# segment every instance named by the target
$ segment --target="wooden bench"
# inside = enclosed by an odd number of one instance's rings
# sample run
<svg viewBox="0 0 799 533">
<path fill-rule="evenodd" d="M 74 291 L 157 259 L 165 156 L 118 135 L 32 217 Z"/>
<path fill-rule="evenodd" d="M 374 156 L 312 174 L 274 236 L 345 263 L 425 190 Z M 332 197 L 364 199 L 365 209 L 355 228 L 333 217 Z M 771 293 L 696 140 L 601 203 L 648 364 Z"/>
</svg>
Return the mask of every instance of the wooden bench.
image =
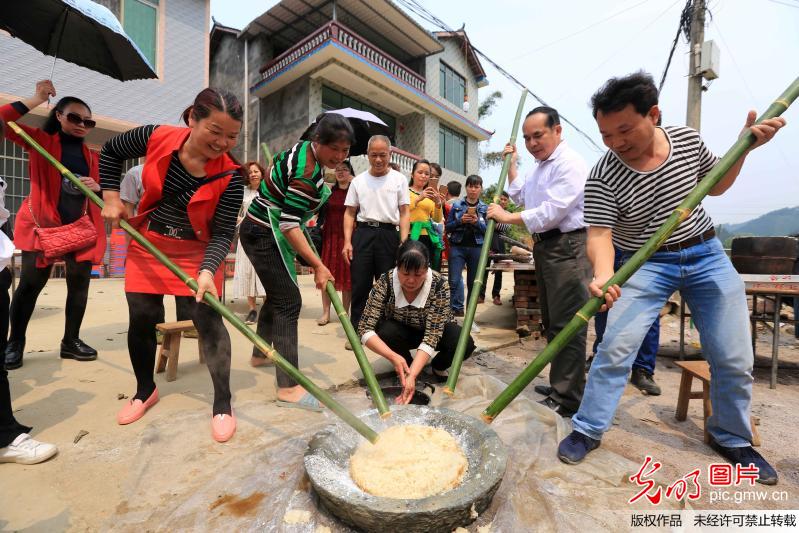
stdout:
<svg viewBox="0 0 799 533">
<path fill-rule="evenodd" d="M 675 416 L 678 421 L 683 421 L 687 419 L 688 404 L 690 399 L 703 399 L 703 419 L 704 443 L 710 444 L 710 435 L 707 429 L 707 420 L 712 414 L 712 408 L 709 395 L 710 391 L 710 377 L 709 365 L 705 360 L 699 361 L 675 361 L 676 365 L 682 369 L 682 373 Z M 760 446 L 761 442 L 756 426 L 759 421 L 755 417 L 751 417 L 750 422 L 753 437 L 752 446 Z M 702 382 L 702 391 L 692 391 L 692 384 L 694 376 Z"/>
<path fill-rule="evenodd" d="M 176 380 L 177 376 L 177 369 L 182 333 L 194 329 L 194 323 L 190 320 L 156 324 L 156 329 L 164 334 L 163 340 L 159 350 L 156 368 L 156 372 L 159 373 L 166 371 L 166 380 L 169 382 Z M 199 361 L 202 365 L 206 362 L 202 346 L 198 337 L 199 357 Z"/>
</svg>

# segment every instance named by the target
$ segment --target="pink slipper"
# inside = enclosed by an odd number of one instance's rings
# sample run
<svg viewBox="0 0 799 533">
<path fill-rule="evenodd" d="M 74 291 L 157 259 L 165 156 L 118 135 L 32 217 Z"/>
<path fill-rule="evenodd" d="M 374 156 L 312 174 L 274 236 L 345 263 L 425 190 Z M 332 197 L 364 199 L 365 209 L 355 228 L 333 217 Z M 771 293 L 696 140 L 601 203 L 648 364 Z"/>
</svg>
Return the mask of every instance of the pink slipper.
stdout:
<svg viewBox="0 0 799 533">
<path fill-rule="evenodd" d="M 212 438 L 218 442 L 223 443 L 229 440 L 234 434 L 236 430 L 236 417 L 231 413 L 230 415 L 224 414 L 218 414 L 213 416 L 211 424 Z"/>
<path fill-rule="evenodd" d="M 130 400 L 117 414 L 117 418 L 118 424 L 123 425 L 129 424 L 138 420 L 145 414 L 147 410 L 159 401 L 158 389 L 156 388 L 150 396 L 143 402 L 138 399 Z"/>
</svg>

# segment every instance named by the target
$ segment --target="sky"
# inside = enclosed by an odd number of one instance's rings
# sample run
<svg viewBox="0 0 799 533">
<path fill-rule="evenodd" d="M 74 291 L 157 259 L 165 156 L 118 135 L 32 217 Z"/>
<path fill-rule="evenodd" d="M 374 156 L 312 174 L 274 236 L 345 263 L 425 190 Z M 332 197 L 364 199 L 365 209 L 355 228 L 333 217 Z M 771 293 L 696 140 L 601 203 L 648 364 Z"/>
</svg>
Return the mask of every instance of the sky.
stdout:
<svg viewBox="0 0 799 533">
<path fill-rule="evenodd" d="M 572 128 L 564 123 L 564 137 L 592 166 L 605 150 L 589 107 L 590 96 L 608 79 L 644 69 L 660 80 L 677 29 L 684 0 L 572 0 L 556 2 L 549 0 L 495 0 L 490 3 L 472 0 L 416 0 L 452 29 L 464 25 L 472 44 L 591 137 L 601 149 L 597 149 Z M 706 144 L 721 157 L 738 137 L 749 109 L 763 112 L 799 74 L 799 0 L 709 0 L 704 40 L 713 40 L 720 49 L 720 73 L 703 94 L 701 132 Z M 735 185 L 723 196 L 704 199 L 703 204 L 716 223 L 739 223 L 776 209 L 799 205 L 799 102 L 784 115 L 789 124 L 771 142 L 750 154 Z M 498 150 L 509 140 L 521 90 L 487 62 L 483 62 L 490 84 L 479 92 L 481 99 L 497 89 L 504 95 L 499 104 L 481 124 L 495 134 L 483 149 Z M 681 35 L 660 99 L 664 125 L 685 125 L 688 60 L 688 45 Z M 211 0 L 211 14 L 219 22 L 239 29 L 278 2 L 271 0 Z M 518 145 L 523 172 L 533 167 L 533 158 L 525 150 L 520 133 Z M 498 181 L 499 167 L 480 171 L 487 185 Z M 432 31 L 440 29 L 410 13 L 424 27 Z M 540 104 L 528 95 L 525 107 L 526 111 Z"/>
</svg>

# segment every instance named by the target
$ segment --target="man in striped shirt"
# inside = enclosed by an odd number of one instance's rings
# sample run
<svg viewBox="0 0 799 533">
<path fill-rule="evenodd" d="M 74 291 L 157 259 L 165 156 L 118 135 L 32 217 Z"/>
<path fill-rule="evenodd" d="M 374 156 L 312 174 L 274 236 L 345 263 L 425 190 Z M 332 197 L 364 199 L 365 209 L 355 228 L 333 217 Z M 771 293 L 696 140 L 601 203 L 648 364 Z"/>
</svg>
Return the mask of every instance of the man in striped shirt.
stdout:
<svg viewBox="0 0 799 533">
<path fill-rule="evenodd" d="M 559 444 L 558 457 L 566 463 L 575 464 L 600 445 L 601 436 L 610 427 L 632 363 L 646 333 L 668 296 L 678 289 L 689 305 L 702 339 L 704 355 L 710 366 L 712 377 L 710 392 L 713 415 L 706 421 L 712 447 L 733 464 L 759 467 L 759 483 L 777 484 L 777 472 L 751 445 L 750 409 L 751 403 L 753 355 L 749 333 L 749 315 L 743 283 L 714 235 L 712 220 L 699 205 L 673 234 L 627 282 L 622 295 L 618 286 L 610 287 L 604 297 L 609 311 L 607 328 L 590 371 L 581 407 L 573 418 L 573 432 Z M 585 221 L 589 226 L 587 246 L 595 277 L 588 288 L 594 296 L 602 296 L 602 288 L 614 273 L 614 246 L 622 252 L 622 264 L 646 242 L 718 161 L 694 129 L 683 127 L 659 127 L 658 93 L 651 75 L 641 72 L 622 78 L 612 78 L 592 98 L 593 113 L 606 146 L 610 149 L 591 170 L 585 191 Z M 755 113 L 750 110 L 743 133 L 752 132 L 757 139 L 750 150 L 768 142 L 784 123 L 784 119 L 770 119 L 754 127 Z M 732 186 L 743 164 L 743 157 L 717 183 L 709 194 L 720 195 Z"/>
</svg>

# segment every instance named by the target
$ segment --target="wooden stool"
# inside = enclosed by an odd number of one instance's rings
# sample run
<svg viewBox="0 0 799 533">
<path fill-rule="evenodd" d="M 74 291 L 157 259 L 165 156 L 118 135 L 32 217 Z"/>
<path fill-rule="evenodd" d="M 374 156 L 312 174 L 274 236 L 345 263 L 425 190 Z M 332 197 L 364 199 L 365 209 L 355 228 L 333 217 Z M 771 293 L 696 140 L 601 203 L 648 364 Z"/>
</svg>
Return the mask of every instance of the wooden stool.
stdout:
<svg viewBox="0 0 799 533">
<path fill-rule="evenodd" d="M 180 346 L 183 332 L 194 329 L 194 323 L 190 320 L 156 324 L 156 329 L 164 334 L 163 340 L 159 350 L 156 370 L 157 374 L 163 372 L 166 368 L 166 380 L 169 382 L 176 380 L 177 376 L 177 369 Z M 202 345 L 198 337 L 199 357 L 199 361 L 201 364 L 205 363 L 205 359 Z"/>
<path fill-rule="evenodd" d="M 703 425 L 704 433 L 704 440 L 705 444 L 710 444 L 710 435 L 707 429 L 707 418 L 712 415 L 712 408 L 709 395 L 711 378 L 708 363 L 703 360 L 700 361 L 675 361 L 676 365 L 682 368 L 682 373 L 675 416 L 678 421 L 684 421 L 687 417 L 688 404 L 690 399 L 702 399 L 704 419 Z M 756 426 L 757 421 L 753 416 L 750 420 L 753 446 L 760 446 L 761 442 Z M 692 383 L 694 376 L 702 381 L 702 391 L 692 391 Z"/>
</svg>

